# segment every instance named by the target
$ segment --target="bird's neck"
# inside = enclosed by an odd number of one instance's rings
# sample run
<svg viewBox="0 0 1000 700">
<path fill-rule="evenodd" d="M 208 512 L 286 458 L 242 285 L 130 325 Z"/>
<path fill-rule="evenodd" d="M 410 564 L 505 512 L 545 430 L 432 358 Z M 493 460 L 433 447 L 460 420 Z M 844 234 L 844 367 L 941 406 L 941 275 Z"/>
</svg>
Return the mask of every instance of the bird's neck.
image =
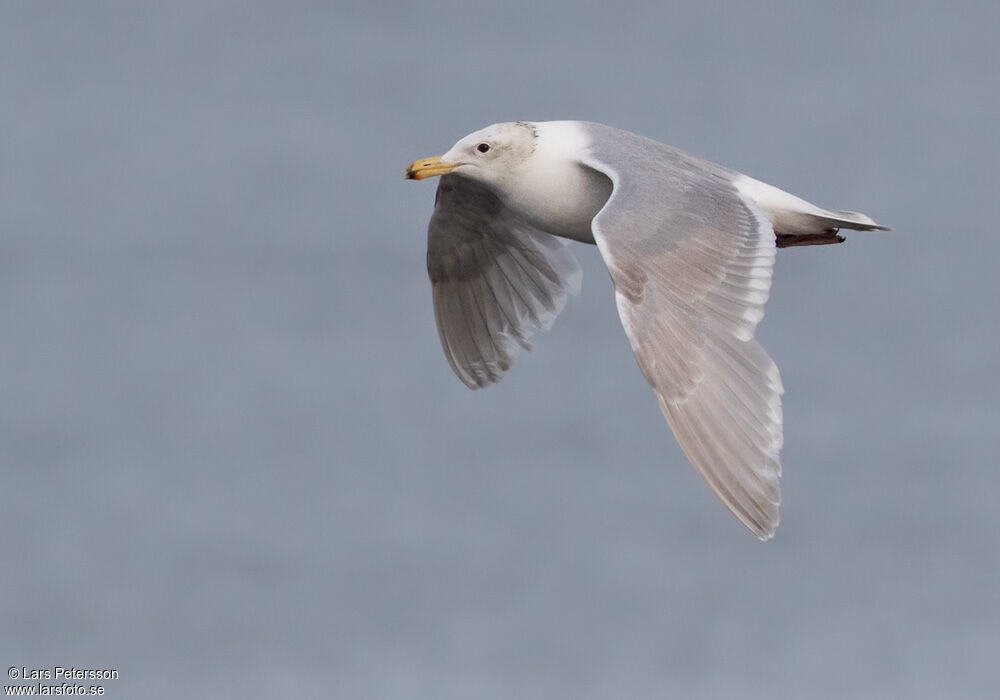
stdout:
<svg viewBox="0 0 1000 700">
<path fill-rule="evenodd" d="M 586 135 L 575 122 L 542 122 L 536 124 L 538 132 L 535 151 L 524 163 L 505 193 L 509 204 L 527 218 L 535 226 L 554 235 L 590 243 L 594 242 L 590 223 L 611 194 L 611 182 L 607 177 L 581 164 L 579 158 L 589 145 Z"/>
</svg>

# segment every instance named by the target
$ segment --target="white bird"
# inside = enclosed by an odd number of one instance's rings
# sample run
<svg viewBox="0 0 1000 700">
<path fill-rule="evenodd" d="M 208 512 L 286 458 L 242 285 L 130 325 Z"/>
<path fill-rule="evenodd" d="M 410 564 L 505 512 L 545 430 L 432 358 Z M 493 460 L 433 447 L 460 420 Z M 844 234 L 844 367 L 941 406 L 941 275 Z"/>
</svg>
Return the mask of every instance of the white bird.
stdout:
<svg viewBox="0 0 1000 700">
<path fill-rule="evenodd" d="M 441 156 L 415 161 L 405 171 L 410 180 L 442 174 L 429 227 L 427 262 L 439 335 L 447 360 L 457 376 L 472 390 L 498 381 L 535 329 L 547 330 L 581 282 L 581 269 L 561 238 L 596 244 L 612 276 L 619 315 L 641 372 L 655 392 L 664 415 L 687 457 L 729 511 L 762 541 L 772 537 L 779 521 L 782 434 L 781 381 L 776 365 L 753 337 L 769 294 L 776 247 L 843 242 L 837 229 L 885 229 L 863 214 L 820 208 L 773 186 L 635 134 L 596 123 L 559 121 L 499 123 L 468 135 Z"/>
</svg>

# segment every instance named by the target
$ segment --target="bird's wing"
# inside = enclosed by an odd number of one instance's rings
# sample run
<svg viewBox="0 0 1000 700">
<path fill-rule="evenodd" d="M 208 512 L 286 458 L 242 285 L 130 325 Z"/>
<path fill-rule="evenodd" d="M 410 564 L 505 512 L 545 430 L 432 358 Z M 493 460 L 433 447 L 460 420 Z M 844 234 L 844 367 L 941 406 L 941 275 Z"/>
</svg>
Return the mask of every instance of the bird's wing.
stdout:
<svg viewBox="0 0 1000 700">
<path fill-rule="evenodd" d="M 489 187 L 457 175 L 446 175 L 441 178 L 428 231 L 427 267 L 432 286 L 434 312 L 444 353 L 455 374 L 472 390 L 499 381 L 503 372 L 510 368 L 518 346 L 530 349 L 528 339 L 536 329 L 548 330 L 567 302 L 567 294 L 578 294 L 582 274 L 576 259 L 560 239 L 536 229 L 508 208 Z"/>
<path fill-rule="evenodd" d="M 662 410 L 684 452 L 723 504 L 760 539 L 771 538 L 779 521 L 779 455 L 782 445 L 781 381 L 776 365 L 752 337 L 769 294 L 776 239 L 770 223 L 753 202 L 742 197 L 722 171 L 647 139 L 602 149 L 597 139 L 583 162 L 613 180 L 612 195 L 593 221 L 593 234 L 613 279 L 620 317 L 640 369 L 657 395 Z"/>
</svg>

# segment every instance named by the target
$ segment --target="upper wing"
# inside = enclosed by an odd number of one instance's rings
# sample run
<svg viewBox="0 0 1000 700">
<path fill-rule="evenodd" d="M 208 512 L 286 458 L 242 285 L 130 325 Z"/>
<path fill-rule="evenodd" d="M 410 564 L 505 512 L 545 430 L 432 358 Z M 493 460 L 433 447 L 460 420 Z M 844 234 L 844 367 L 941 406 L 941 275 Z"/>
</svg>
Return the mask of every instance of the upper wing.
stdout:
<svg viewBox="0 0 1000 700">
<path fill-rule="evenodd" d="M 779 453 L 782 446 L 781 381 L 776 365 L 752 337 L 769 293 L 776 240 L 769 222 L 752 201 L 743 199 L 722 170 L 656 143 L 637 137 L 611 135 L 613 147 L 606 138 L 597 139 L 584 163 L 608 176 L 613 181 L 613 194 L 593 222 L 593 233 L 614 281 L 619 314 L 641 371 L 656 393 L 665 416 L 686 455 L 726 507 L 762 540 L 772 536 L 779 521 Z"/>
<path fill-rule="evenodd" d="M 501 202 L 488 187 L 458 175 L 446 175 L 441 178 L 428 231 L 427 269 L 432 285 L 434 311 L 442 347 L 453 371 L 469 388 L 476 389 L 498 381 L 511 364 L 518 345 L 530 350 L 527 340 L 535 329 L 547 330 L 564 307 L 569 293 L 578 294 L 582 274 L 578 263 L 562 241 L 529 225 Z"/>
</svg>

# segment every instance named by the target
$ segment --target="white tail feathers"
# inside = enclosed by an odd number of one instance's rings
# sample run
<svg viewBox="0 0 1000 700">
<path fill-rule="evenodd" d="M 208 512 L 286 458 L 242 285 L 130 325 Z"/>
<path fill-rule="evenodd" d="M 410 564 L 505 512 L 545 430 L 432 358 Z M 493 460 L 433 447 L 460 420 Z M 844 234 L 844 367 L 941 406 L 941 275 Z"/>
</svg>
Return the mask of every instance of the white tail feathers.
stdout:
<svg viewBox="0 0 1000 700">
<path fill-rule="evenodd" d="M 888 228 L 880 225 L 867 215 L 850 211 L 824 209 L 780 189 L 744 175 L 739 175 L 733 183 L 742 195 L 754 200 L 770 221 L 776 234 L 818 234 L 842 228 L 860 230 L 888 230 Z"/>
<path fill-rule="evenodd" d="M 858 212 L 839 210 L 824 210 L 826 216 L 821 217 L 833 224 L 835 228 L 843 228 L 859 230 L 890 230 L 889 228 L 878 224 L 870 217 L 864 214 Z"/>
</svg>

